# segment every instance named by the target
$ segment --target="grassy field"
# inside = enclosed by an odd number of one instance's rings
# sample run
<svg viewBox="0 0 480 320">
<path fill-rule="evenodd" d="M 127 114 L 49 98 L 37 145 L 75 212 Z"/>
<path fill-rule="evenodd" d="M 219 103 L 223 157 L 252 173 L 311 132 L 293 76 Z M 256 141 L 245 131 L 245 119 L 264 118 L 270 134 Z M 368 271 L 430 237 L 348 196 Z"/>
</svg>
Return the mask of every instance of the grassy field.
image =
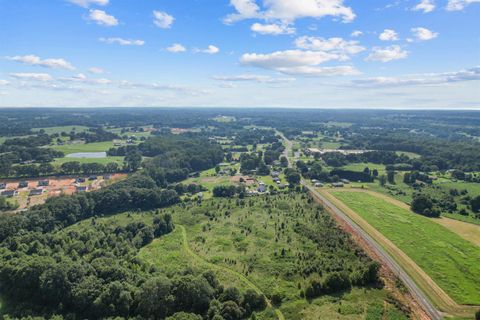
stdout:
<svg viewBox="0 0 480 320">
<path fill-rule="evenodd" d="M 333 191 L 332 194 L 356 212 L 370 224 L 384 235 L 411 258 L 449 295 L 459 304 L 480 304 L 480 263 L 480 248 L 462 238 L 453 232 L 442 226 L 431 221 L 427 218 L 414 214 L 407 210 L 393 205 L 383 200 L 365 193 L 341 191 L 343 192 Z"/>
<path fill-rule="evenodd" d="M 402 155 L 402 154 L 412 159 L 417 159 L 421 157 L 421 155 L 417 154 L 417 153 L 401 151 L 396 151 L 397 156 L 398 155 Z"/>
<path fill-rule="evenodd" d="M 342 144 L 340 142 L 322 141 L 320 143 L 321 148 L 328 149 L 336 149 L 340 148 Z"/>
<path fill-rule="evenodd" d="M 80 143 L 69 144 L 59 145 L 50 146 L 52 149 L 63 152 L 66 155 L 73 153 L 88 152 L 105 152 L 114 147 L 114 141 L 108 141 L 106 142 L 101 142 L 84 144 Z"/>
<path fill-rule="evenodd" d="M 120 165 L 124 164 L 123 163 L 124 157 L 118 156 L 112 156 L 114 157 L 98 158 L 66 158 L 68 157 L 60 158 L 56 158 L 54 162 L 53 161 L 53 165 L 59 166 L 66 162 L 79 161 L 77 162 L 84 163 L 97 163 L 104 164 L 104 165 L 109 163 L 114 162 Z"/>
<path fill-rule="evenodd" d="M 314 224 L 323 219 L 315 218 L 316 212 L 315 206 L 298 196 L 281 195 L 273 197 L 258 197 L 245 199 L 241 205 L 237 200 L 213 199 L 205 201 L 203 205 L 169 208 L 164 211 L 173 213 L 176 230 L 141 249 L 138 256 L 168 274 L 172 274 L 187 267 L 201 271 L 210 269 L 217 273 L 222 283 L 246 289 L 252 285 L 268 297 L 277 294 L 284 298 L 279 308 L 285 319 L 407 319 L 404 315 L 387 301 L 387 291 L 380 288 L 356 288 L 330 295 L 324 295 L 318 298 L 308 301 L 300 296 L 300 291 L 305 287 L 306 279 L 297 272 L 304 262 L 298 263 L 297 255 L 311 255 L 324 258 L 323 271 L 343 265 L 333 253 L 325 252 L 301 232 L 294 231 L 297 224 Z M 267 311 L 257 315 L 257 319 L 269 319 L 282 318 L 268 309 Z M 320 233 L 326 237 L 334 237 L 335 229 L 327 226 L 319 227 Z M 344 263 L 360 258 L 355 256 L 341 255 Z"/>
<path fill-rule="evenodd" d="M 379 173 L 379 175 L 386 174 L 386 172 L 385 165 L 378 164 L 372 163 L 351 163 L 347 165 L 342 167 L 341 168 L 341 169 L 354 171 L 359 172 L 363 172 L 363 170 L 367 167 L 372 171 L 376 168 Z"/>
<path fill-rule="evenodd" d="M 87 131 L 89 128 L 85 126 L 59 126 L 57 127 L 35 128 L 31 131 L 37 132 L 41 130 L 44 130 L 46 134 L 52 135 L 50 134 L 52 134 L 64 132 L 69 133 L 72 131 L 74 131 L 78 133 Z"/>
<path fill-rule="evenodd" d="M 143 137 L 147 138 L 151 136 L 152 132 L 151 131 L 137 132 L 126 132 L 122 133 L 122 129 L 124 128 L 115 128 L 106 130 L 121 136 L 126 136 L 131 137 L 133 136 L 139 139 L 139 138 Z"/>
<path fill-rule="evenodd" d="M 439 182 L 434 184 L 441 186 L 444 190 L 456 189 L 459 190 L 467 190 L 470 196 L 474 197 L 480 195 L 480 183 L 464 182 L 459 181 L 455 182 L 450 181 L 448 182 Z"/>
</svg>

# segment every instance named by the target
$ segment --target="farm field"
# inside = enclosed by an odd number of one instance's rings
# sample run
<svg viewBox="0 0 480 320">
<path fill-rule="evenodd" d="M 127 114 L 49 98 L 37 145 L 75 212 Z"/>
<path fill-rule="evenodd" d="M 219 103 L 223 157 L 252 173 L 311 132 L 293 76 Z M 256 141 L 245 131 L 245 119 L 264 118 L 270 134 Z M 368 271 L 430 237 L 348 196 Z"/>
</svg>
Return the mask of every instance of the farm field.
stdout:
<svg viewBox="0 0 480 320">
<path fill-rule="evenodd" d="M 352 163 L 345 166 L 341 167 L 341 169 L 354 171 L 361 172 L 367 167 L 372 171 L 375 169 L 379 172 L 379 175 L 386 174 L 386 170 L 385 165 L 378 164 L 367 162 L 369 163 Z"/>
<path fill-rule="evenodd" d="M 147 130 L 143 132 L 130 132 L 130 131 L 122 133 L 122 129 L 124 128 L 116 128 L 112 129 L 108 129 L 106 130 L 121 136 L 135 137 L 139 139 L 139 138 L 143 137 L 147 138 L 151 136 L 152 132 L 151 130 Z"/>
<path fill-rule="evenodd" d="M 32 131 L 37 132 L 41 130 L 43 130 L 45 133 L 50 135 L 53 134 L 64 132 L 69 133 L 72 131 L 74 131 L 78 133 L 87 131 L 89 128 L 85 126 L 78 126 L 72 125 L 74 126 L 61 126 L 53 127 L 37 128 L 33 128 Z"/>
<path fill-rule="evenodd" d="M 442 226 L 429 220 L 428 218 L 414 214 L 407 209 L 392 205 L 386 201 L 365 193 L 342 191 L 332 191 L 331 194 L 357 213 L 371 225 L 383 234 L 412 259 L 452 298 L 459 304 L 480 304 L 480 284 L 477 280 L 480 276 L 480 266 L 478 262 L 480 258 L 480 248 L 462 238 L 453 232 Z M 411 238 L 412 233 L 416 236 Z"/>
<path fill-rule="evenodd" d="M 449 218 L 447 217 L 442 217 L 437 219 L 433 219 L 431 220 L 443 226 L 456 233 L 467 240 L 479 246 L 480 246 L 480 225 Z"/>
<path fill-rule="evenodd" d="M 303 232 L 306 225 L 312 225 L 322 237 L 329 237 L 334 241 L 340 231 L 333 226 L 330 216 L 310 203 L 300 195 L 281 195 L 256 197 L 243 200 L 225 200 L 213 199 L 205 201 L 201 206 L 188 205 L 184 208 L 178 206 L 164 210 L 172 214 L 176 228 L 172 233 L 154 241 L 139 251 L 139 258 L 154 265 L 166 274 L 172 274 L 186 268 L 192 268 L 196 273 L 211 269 L 226 286 L 233 285 L 246 289 L 252 286 L 270 298 L 274 296 L 282 297 L 282 303 L 278 308 L 285 319 L 407 319 L 402 313 L 387 301 L 387 291 L 381 288 L 371 287 L 355 287 L 331 295 L 327 294 L 310 300 L 301 297 L 301 292 L 305 290 L 309 280 L 315 274 L 305 277 L 298 273 L 316 261 L 323 265 L 322 269 L 324 273 L 337 269 L 339 265 L 350 265 L 354 268 L 366 262 L 364 257 L 350 254 L 342 245 L 336 248 L 318 245 Z M 275 315 L 270 308 L 257 315 L 257 319 L 281 319 L 279 313 Z M 310 258 L 304 261 L 296 257 L 307 254 Z M 346 245 L 355 245 L 347 239 Z M 329 253 L 332 249 L 338 254 Z"/>
<path fill-rule="evenodd" d="M 82 163 L 97 163 L 104 164 L 104 165 L 109 163 L 114 162 L 120 165 L 124 164 L 123 163 L 124 157 L 118 156 L 108 156 L 104 158 L 70 158 L 66 157 L 62 158 L 56 158 L 53 163 L 53 165 L 60 166 L 64 163 L 74 161 Z"/>
<path fill-rule="evenodd" d="M 73 153 L 92 152 L 105 152 L 109 149 L 114 147 L 114 141 L 107 141 L 109 142 L 84 143 L 76 143 L 50 146 L 50 148 L 62 152 L 66 155 Z"/>
<path fill-rule="evenodd" d="M 446 190 L 454 189 L 461 190 L 467 190 L 470 195 L 480 195 L 480 183 L 462 182 L 457 182 L 450 181 L 446 182 L 440 182 L 434 183 L 437 185 L 441 187 Z"/>
</svg>

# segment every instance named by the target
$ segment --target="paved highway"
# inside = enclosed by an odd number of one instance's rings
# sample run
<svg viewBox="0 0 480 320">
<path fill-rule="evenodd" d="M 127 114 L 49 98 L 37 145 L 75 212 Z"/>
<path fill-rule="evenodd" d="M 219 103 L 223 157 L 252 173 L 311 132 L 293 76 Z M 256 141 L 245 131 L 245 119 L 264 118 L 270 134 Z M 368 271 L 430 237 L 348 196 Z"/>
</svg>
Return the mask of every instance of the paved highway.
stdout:
<svg viewBox="0 0 480 320">
<path fill-rule="evenodd" d="M 313 197 L 317 198 L 329 211 L 337 216 L 347 223 L 360 237 L 362 237 L 383 261 L 399 278 L 409 290 L 418 303 L 419 303 L 432 320 L 437 320 L 442 319 L 442 314 L 429 300 L 412 279 L 390 255 L 389 253 L 384 250 L 382 246 L 375 241 L 372 237 L 359 226 L 342 211 L 338 208 L 330 201 L 322 195 L 302 179 L 301 184 L 303 185 L 309 190 Z M 289 161 L 289 167 L 292 166 L 288 157 L 292 147 L 292 142 L 285 137 L 282 133 L 278 132 L 279 135 L 284 139 L 286 146 L 284 153 Z"/>
</svg>

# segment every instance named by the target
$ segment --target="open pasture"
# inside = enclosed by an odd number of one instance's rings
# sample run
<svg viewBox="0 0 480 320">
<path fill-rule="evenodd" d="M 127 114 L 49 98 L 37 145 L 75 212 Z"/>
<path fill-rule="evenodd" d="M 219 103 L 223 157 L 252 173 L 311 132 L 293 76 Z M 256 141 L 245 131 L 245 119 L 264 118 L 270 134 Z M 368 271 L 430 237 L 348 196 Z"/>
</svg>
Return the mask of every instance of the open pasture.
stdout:
<svg viewBox="0 0 480 320">
<path fill-rule="evenodd" d="M 464 239 L 448 229 L 432 221 L 428 218 L 415 214 L 405 208 L 400 207 L 366 193 L 342 191 L 334 191 L 330 193 L 349 207 L 390 240 L 419 266 L 452 298 L 459 304 L 480 304 L 480 263 L 480 248 Z"/>
<path fill-rule="evenodd" d="M 367 257 L 350 252 L 355 246 L 336 226 L 328 215 L 301 195 L 279 195 L 248 198 L 243 200 L 235 199 L 207 199 L 201 206 L 191 205 L 168 208 L 163 211 L 172 213 L 176 228 L 174 232 L 157 240 L 141 249 L 138 257 L 152 264 L 169 274 L 180 271 L 185 268 L 192 268 L 201 271 L 211 269 L 217 273 L 220 280 L 228 286 L 234 284 L 244 288 L 253 285 L 270 299 L 275 296 L 281 297 L 282 302 L 279 308 L 285 319 L 368 319 L 378 313 L 382 319 L 407 319 L 402 313 L 387 301 L 387 293 L 384 289 L 370 287 L 360 288 L 356 287 L 330 295 L 325 295 L 309 300 L 301 296 L 310 278 L 319 276 L 312 274 L 305 277 L 300 270 L 308 270 L 311 263 L 322 263 L 322 272 L 327 273 L 342 266 L 346 268 L 356 268 L 369 262 Z M 310 227 L 322 236 L 334 242 L 337 237 L 343 238 L 342 244 L 335 248 L 317 244 L 305 234 Z M 273 319 L 263 313 L 258 315 L 258 319 Z M 298 258 L 304 255 L 309 256 L 308 261 Z M 185 232 L 183 240 L 181 229 Z"/>
<path fill-rule="evenodd" d="M 52 149 L 63 152 L 66 155 L 74 153 L 93 152 L 104 152 L 109 150 L 109 149 L 114 147 L 114 141 L 109 141 L 107 142 L 85 143 L 75 143 L 59 145 L 50 146 Z"/>
</svg>

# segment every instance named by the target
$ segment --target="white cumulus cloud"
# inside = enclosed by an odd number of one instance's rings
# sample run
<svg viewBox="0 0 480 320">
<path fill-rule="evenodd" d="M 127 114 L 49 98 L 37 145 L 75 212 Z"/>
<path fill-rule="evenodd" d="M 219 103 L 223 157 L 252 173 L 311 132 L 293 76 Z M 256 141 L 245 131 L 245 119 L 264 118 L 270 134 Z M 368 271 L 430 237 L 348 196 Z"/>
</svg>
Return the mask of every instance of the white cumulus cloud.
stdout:
<svg viewBox="0 0 480 320">
<path fill-rule="evenodd" d="M 99 25 L 108 26 L 115 26 L 119 24 L 118 20 L 113 16 L 106 13 L 105 11 L 96 9 L 91 9 L 89 12 L 89 18 L 92 22 L 93 21 Z"/>
<path fill-rule="evenodd" d="M 289 26 L 284 24 L 268 24 L 254 23 L 251 27 L 251 31 L 265 35 L 275 35 L 288 34 L 292 34 L 296 32 L 295 28 Z"/>
<path fill-rule="evenodd" d="M 72 64 L 64 59 L 60 58 L 41 59 L 41 58 L 35 55 L 26 55 L 24 56 L 19 56 L 7 57 L 8 60 L 14 61 L 29 65 L 46 67 L 49 68 L 62 69 L 73 70 L 76 68 Z"/>
<path fill-rule="evenodd" d="M 392 46 L 381 48 L 383 47 L 374 47 L 369 55 L 366 59 L 368 61 L 376 61 L 387 62 L 395 60 L 407 58 L 409 53 L 401 48 L 399 45 L 392 45 Z"/>
<path fill-rule="evenodd" d="M 423 13 L 427 13 L 431 12 L 435 9 L 435 5 L 433 1 L 434 0 L 421 0 L 420 3 L 419 3 L 414 7 L 413 8 L 414 11 L 423 11 Z"/>
<path fill-rule="evenodd" d="M 431 40 L 437 37 L 438 35 L 438 33 L 422 27 L 418 27 L 416 28 L 412 28 L 411 30 L 415 38 L 420 41 L 424 41 Z"/>
<path fill-rule="evenodd" d="M 354 55 L 366 50 L 364 47 L 360 46 L 358 41 L 350 41 L 337 37 L 326 39 L 318 37 L 313 37 L 303 36 L 295 39 L 295 44 L 297 48 L 308 50 L 321 51 L 336 53 L 341 56 L 340 60 L 345 60 L 349 59 L 349 56 Z"/>
<path fill-rule="evenodd" d="M 462 10 L 467 6 L 473 3 L 480 3 L 480 0 L 449 0 L 446 9 L 448 11 L 458 11 Z"/>
<path fill-rule="evenodd" d="M 453 72 L 435 73 L 412 75 L 400 77 L 376 77 L 354 80 L 352 84 L 362 87 L 387 87 L 404 86 L 427 85 L 436 85 L 468 81 L 476 81 L 480 80 L 480 66 Z"/>
<path fill-rule="evenodd" d="M 248 82 L 269 83 L 282 83 L 295 81 L 295 78 L 274 77 L 262 75 L 250 74 L 241 74 L 243 75 L 229 76 L 214 76 L 213 79 L 221 81 L 234 82 Z"/>
<path fill-rule="evenodd" d="M 91 7 L 89 6 L 94 5 L 105 6 L 109 4 L 109 0 L 66 0 L 69 2 L 76 5 L 86 8 Z"/>
<path fill-rule="evenodd" d="M 217 47 L 213 45 L 209 45 L 206 49 L 195 49 L 195 52 L 201 53 L 212 54 L 216 54 L 220 52 L 220 49 Z"/>
<path fill-rule="evenodd" d="M 46 73 L 10 73 L 10 76 L 17 79 L 22 80 L 32 80 L 44 82 L 53 81 L 53 77 L 50 75 Z"/>
<path fill-rule="evenodd" d="M 88 69 L 88 73 L 89 72 L 93 74 L 103 74 L 105 72 L 102 68 L 96 67 L 92 67 Z"/>
<path fill-rule="evenodd" d="M 395 41 L 399 40 L 397 32 L 391 29 L 384 29 L 384 31 L 379 35 L 379 39 L 383 41 Z"/>
<path fill-rule="evenodd" d="M 142 46 L 145 44 L 145 40 L 141 40 L 125 39 L 117 37 L 113 37 L 111 38 L 99 38 L 99 41 L 109 44 L 118 44 L 124 46 Z"/>
<path fill-rule="evenodd" d="M 111 80 L 103 78 L 99 78 L 95 79 L 87 77 L 84 73 L 80 73 L 69 77 L 58 78 L 59 83 L 60 82 L 65 82 L 78 83 L 90 85 L 105 85 L 110 84 L 113 82 Z"/>
<path fill-rule="evenodd" d="M 187 51 L 187 50 L 182 44 L 176 43 L 166 48 L 167 51 L 174 53 L 179 53 Z"/>
<path fill-rule="evenodd" d="M 322 67 L 319 65 L 325 62 L 335 60 L 342 60 L 343 56 L 335 53 L 320 51 L 287 50 L 285 51 L 279 51 L 268 54 L 249 53 L 242 55 L 240 62 L 244 65 L 267 69 L 291 75 L 319 76 L 330 75 L 349 75 L 358 74 L 358 71 L 354 67 L 350 66 Z"/>
<path fill-rule="evenodd" d="M 255 0 L 231 0 L 230 4 L 235 8 L 236 12 L 227 16 L 224 20 L 225 23 L 230 24 L 241 20 L 254 18 L 268 20 L 278 20 L 289 23 L 293 23 L 296 19 L 305 18 L 321 18 L 327 16 L 339 17 L 345 22 L 350 22 L 355 19 L 355 15 L 352 9 L 344 5 L 343 0 L 264 0 L 262 9 Z"/>
<path fill-rule="evenodd" d="M 352 37 L 359 37 L 363 35 L 363 32 L 359 30 L 357 30 L 353 31 L 350 35 Z"/>
<path fill-rule="evenodd" d="M 154 20 L 154 23 L 157 27 L 165 29 L 171 28 L 172 25 L 174 21 L 174 17 L 165 12 L 164 12 L 157 10 L 153 11 Z"/>
</svg>

